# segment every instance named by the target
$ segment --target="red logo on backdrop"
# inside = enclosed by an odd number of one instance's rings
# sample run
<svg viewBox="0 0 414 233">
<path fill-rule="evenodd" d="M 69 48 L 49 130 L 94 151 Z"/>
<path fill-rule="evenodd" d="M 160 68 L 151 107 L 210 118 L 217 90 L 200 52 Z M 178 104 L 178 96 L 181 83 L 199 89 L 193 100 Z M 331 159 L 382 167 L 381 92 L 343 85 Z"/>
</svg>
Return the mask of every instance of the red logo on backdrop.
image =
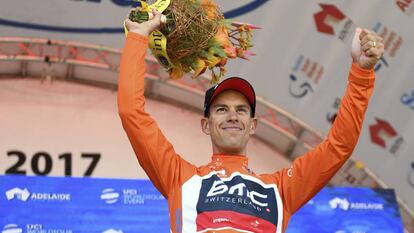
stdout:
<svg viewBox="0 0 414 233">
<path fill-rule="evenodd" d="M 337 36 L 336 37 L 346 44 L 351 43 L 353 33 L 357 25 L 333 4 L 326 4 L 320 3 L 321 10 L 313 15 L 315 22 L 317 31 L 324 34 Z M 394 57 L 403 43 L 403 38 L 389 28 L 385 26 L 380 22 L 377 22 L 374 26 L 372 30 L 380 35 L 384 40 L 384 50 L 392 57 Z M 414 11 L 414 0 L 397 0 L 397 5 L 406 13 L 412 14 Z M 384 55 L 374 68 L 377 73 L 382 66 L 388 67 L 389 65 Z"/>
<path fill-rule="evenodd" d="M 314 17 L 317 29 L 319 32 L 334 35 L 334 30 L 332 26 L 332 23 L 337 23 L 341 21 L 346 18 L 345 14 L 342 13 L 336 6 L 328 4 L 318 4 L 321 6 L 322 10 L 314 15 Z"/>
<path fill-rule="evenodd" d="M 384 148 L 386 148 L 385 139 L 383 138 L 392 138 L 398 135 L 394 128 L 390 125 L 390 123 L 381 119 L 377 118 L 376 119 L 376 124 L 369 127 L 371 139 L 372 142 Z"/>
<path fill-rule="evenodd" d="M 404 142 L 404 138 L 397 133 L 397 132 L 390 123 L 384 120 L 379 118 L 375 118 L 376 122 L 375 124 L 370 125 L 369 129 L 370 133 L 371 141 L 375 144 L 389 151 L 391 154 L 396 155 L 397 153 L 400 149 Z"/>
<path fill-rule="evenodd" d="M 397 0 L 396 3 L 396 4 L 402 12 L 410 16 L 413 14 L 414 10 L 414 1 L 412 0 Z"/>
</svg>

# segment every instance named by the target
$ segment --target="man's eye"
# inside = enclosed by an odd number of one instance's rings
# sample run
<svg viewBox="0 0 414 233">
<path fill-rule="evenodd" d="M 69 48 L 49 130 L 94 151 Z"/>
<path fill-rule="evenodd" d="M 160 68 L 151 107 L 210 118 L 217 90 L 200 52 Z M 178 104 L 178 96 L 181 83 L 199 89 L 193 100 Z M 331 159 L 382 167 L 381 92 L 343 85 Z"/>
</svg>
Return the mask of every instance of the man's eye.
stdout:
<svg viewBox="0 0 414 233">
<path fill-rule="evenodd" d="M 238 112 L 245 113 L 249 112 L 246 110 L 248 109 L 242 108 L 238 109 Z"/>
<path fill-rule="evenodd" d="M 220 107 L 219 109 L 218 107 L 216 111 L 219 112 L 225 112 L 226 109 L 224 107 Z"/>
</svg>

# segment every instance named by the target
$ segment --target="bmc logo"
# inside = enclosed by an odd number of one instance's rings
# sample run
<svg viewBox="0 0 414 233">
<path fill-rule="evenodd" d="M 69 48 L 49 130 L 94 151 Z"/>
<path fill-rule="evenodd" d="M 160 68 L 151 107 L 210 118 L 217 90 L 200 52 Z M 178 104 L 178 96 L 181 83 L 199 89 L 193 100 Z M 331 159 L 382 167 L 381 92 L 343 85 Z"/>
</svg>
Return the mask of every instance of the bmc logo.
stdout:
<svg viewBox="0 0 414 233">
<path fill-rule="evenodd" d="M 202 180 L 201 188 L 197 205 L 197 210 L 198 214 L 217 212 L 233 212 L 239 214 L 243 214 L 264 219 L 275 225 L 277 224 L 277 216 L 276 185 L 266 185 L 256 178 L 238 173 L 233 173 L 229 178 L 221 178 L 215 174 Z"/>
<path fill-rule="evenodd" d="M 207 197 L 210 197 L 226 193 L 232 195 L 234 194 L 238 196 L 245 196 L 249 198 L 250 198 L 253 203 L 262 207 L 264 207 L 268 206 L 268 203 L 263 203 L 257 200 L 257 198 L 264 200 L 269 196 L 262 194 L 261 194 L 255 191 L 249 191 L 244 183 L 240 183 L 229 187 L 222 181 L 221 180 L 217 180 L 215 181 L 214 181 L 212 186 L 208 193 L 207 192 Z"/>
</svg>

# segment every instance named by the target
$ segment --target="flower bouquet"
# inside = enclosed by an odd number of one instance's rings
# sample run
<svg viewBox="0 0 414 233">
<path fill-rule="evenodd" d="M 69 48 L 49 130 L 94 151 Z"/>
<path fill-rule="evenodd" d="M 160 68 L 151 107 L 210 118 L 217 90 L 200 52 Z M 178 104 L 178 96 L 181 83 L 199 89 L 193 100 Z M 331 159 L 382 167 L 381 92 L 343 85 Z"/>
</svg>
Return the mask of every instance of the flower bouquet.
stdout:
<svg viewBox="0 0 414 233">
<path fill-rule="evenodd" d="M 167 69 L 172 79 L 177 79 L 182 77 L 184 73 L 193 72 L 192 78 L 195 78 L 204 73 L 207 68 L 212 71 L 211 82 L 216 84 L 226 72 L 225 66 L 228 58 L 234 58 L 239 57 L 247 60 L 247 55 L 255 55 L 247 50 L 252 47 L 251 39 L 252 37 L 252 29 L 257 29 L 258 27 L 248 24 L 238 23 L 226 20 L 216 4 L 211 0 L 158 0 L 150 5 L 145 1 L 139 1 L 141 6 L 134 9 L 129 13 L 129 20 L 140 23 L 152 18 L 152 9 L 155 9 L 163 14 L 162 20 L 164 24 L 160 29 L 151 33 L 149 37 L 149 46 L 153 54 L 162 66 Z"/>
</svg>

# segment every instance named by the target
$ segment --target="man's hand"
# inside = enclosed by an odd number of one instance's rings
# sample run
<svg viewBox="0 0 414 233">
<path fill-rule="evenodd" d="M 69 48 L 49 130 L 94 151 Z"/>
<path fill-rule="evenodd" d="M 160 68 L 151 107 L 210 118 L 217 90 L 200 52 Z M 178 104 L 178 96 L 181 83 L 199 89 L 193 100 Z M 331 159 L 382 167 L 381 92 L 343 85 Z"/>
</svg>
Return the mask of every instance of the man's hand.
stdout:
<svg viewBox="0 0 414 233">
<path fill-rule="evenodd" d="M 142 23 L 137 23 L 132 21 L 127 17 L 124 22 L 126 27 L 130 33 L 131 32 L 132 32 L 140 34 L 144 36 L 148 37 L 151 32 L 160 27 L 163 21 L 162 18 L 163 15 L 154 9 L 152 11 L 153 16 L 147 21 Z"/>
<path fill-rule="evenodd" d="M 370 31 L 366 29 L 356 28 L 355 35 L 352 42 L 352 50 L 351 54 L 353 59 L 353 62 L 358 64 L 362 69 L 372 69 L 375 65 L 380 59 L 384 53 L 384 48 L 383 39 L 374 32 Z"/>
</svg>

